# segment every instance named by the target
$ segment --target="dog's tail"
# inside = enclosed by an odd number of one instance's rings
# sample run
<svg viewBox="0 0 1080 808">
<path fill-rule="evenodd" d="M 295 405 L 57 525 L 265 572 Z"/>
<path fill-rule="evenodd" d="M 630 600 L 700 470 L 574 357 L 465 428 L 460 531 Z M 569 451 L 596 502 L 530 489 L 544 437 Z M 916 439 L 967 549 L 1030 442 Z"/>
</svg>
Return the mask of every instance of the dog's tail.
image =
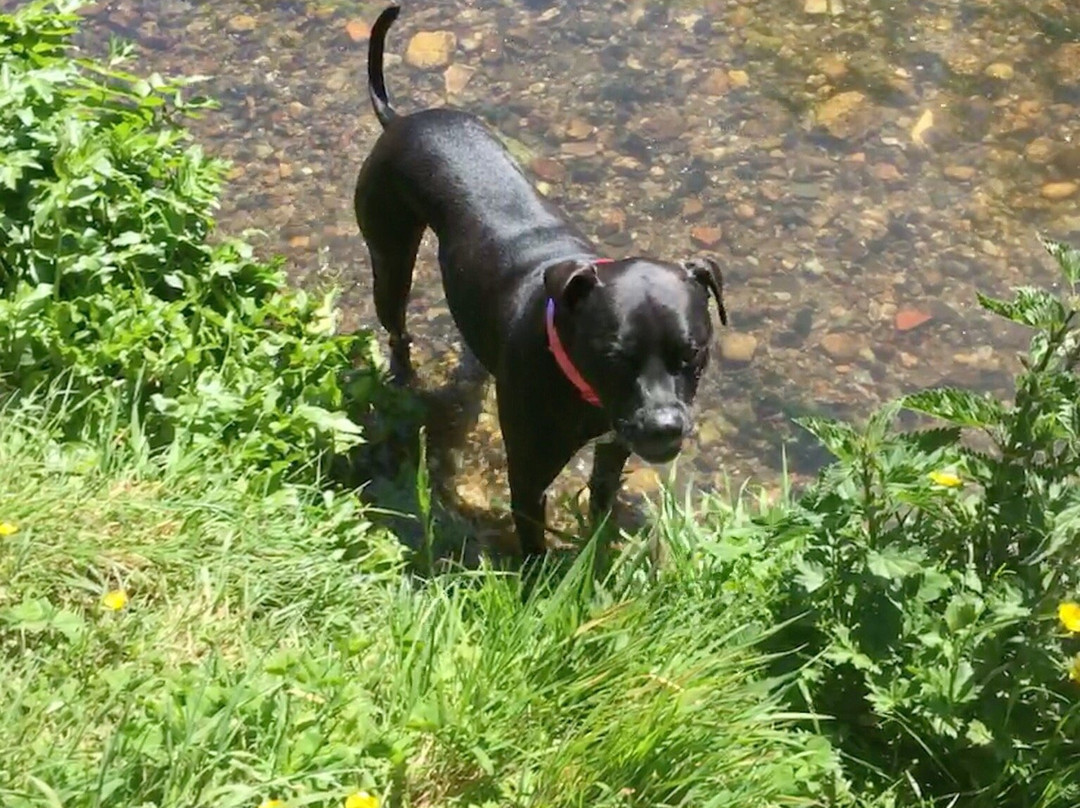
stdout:
<svg viewBox="0 0 1080 808">
<path fill-rule="evenodd" d="M 368 53 L 368 86 L 369 96 L 375 113 L 380 123 L 384 128 L 397 114 L 392 106 L 386 89 L 383 72 L 383 59 L 385 39 L 387 32 L 400 13 L 400 6 L 394 5 L 386 8 L 378 17 L 371 30 Z"/>
</svg>

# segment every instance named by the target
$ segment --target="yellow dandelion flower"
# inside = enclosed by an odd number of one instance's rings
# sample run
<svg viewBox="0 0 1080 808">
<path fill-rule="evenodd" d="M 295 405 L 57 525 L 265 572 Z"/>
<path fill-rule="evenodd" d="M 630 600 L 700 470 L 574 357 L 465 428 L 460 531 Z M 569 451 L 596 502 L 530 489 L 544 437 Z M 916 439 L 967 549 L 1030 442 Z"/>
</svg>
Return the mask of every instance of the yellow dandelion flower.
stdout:
<svg viewBox="0 0 1080 808">
<path fill-rule="evenodd" d="M 16 534 L 19 530 L 18 526 L 14 524 L 6 522 L 0 522 L 0 537 L 8 537 Z"/>
<path fill-rule="evenodd" d="M 1067 631 L 1080 633 L 1080 603 L 1070 601 L 1059 604 L 1058 615 L 1061 622 Z"/>
<path fill-rule="evenodd" d="M 127 593 L 122 590 L 111 590 L 104 595 L 101 601 L 103 606 L 107 609 L 113 611 L 119 611 L 125 608 L 129 600 Z"/>
<path fill-rule="evenodd" d="M 365 791 L 361 791 L 348 796 L 345 801 L 344 808 L 378 808 L 379 802 L 377 798 L 369 794 Z"/>
<path fill-rule="evenodd" d="M 951 488 L 963 485 L 963 481 L 959 476 L 952 472 L 946 471 L 933 471 L 928 475 L 933 482 L 940 486 Z"/>
<path fill-rule="evenodd" d="M 285 808 L 285 804 L 282 800 L 276 799 L 270 799 L 264 801 L 260 804 L 259 808 Z"/>
<path fill-rule="evenodd" d="M 1080 654 L 1077 654 L 1073 660 L 1070 669 L 1070 679 L 1080 685 Z"/>
</svg>

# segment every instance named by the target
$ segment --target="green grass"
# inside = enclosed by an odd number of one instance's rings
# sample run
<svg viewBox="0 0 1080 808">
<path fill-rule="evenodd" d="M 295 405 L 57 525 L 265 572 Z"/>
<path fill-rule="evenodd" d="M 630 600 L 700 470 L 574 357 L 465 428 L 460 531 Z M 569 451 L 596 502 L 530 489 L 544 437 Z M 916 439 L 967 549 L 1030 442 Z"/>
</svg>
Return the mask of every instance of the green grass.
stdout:
<svg viewBox="0 0 1080 808">
<path fill-rule="evenodd" d="M 589 551 L 568 571 L 547 575 L 524 595 L 520 577 L 490 570 L 454 573 L 423 582 L 402 573 L 397 544 L 376 532 L 354 496 L 287 487 L 266 496 L 226 454 L 146 453 L 135 430 L 76 443 L 56 443 L 40 413 L 27 406 L 0 415 L 0 520 L 19 527 L 0 544 L 0 806 L 255 806 L 267 798 L 288 799 L 291 805 L 340 805 L 344 795 L 363 788 L 390 805 L 757 806 L 799 804 L 833 761 L 826 745 L 790 730 L 761 674 L 764 658 L 752 647 L 769 629 L 752 603 L 734 609 L 715 596 L 723 581 L 712 580 L 676 547 L 663 574 L 647 576 L 639 544 L 618 559 L 604 585 L 593 580 Z M 117 588 L 130 596 L 125 609 L 110 611 L 101 596 Z"/>
</svg>

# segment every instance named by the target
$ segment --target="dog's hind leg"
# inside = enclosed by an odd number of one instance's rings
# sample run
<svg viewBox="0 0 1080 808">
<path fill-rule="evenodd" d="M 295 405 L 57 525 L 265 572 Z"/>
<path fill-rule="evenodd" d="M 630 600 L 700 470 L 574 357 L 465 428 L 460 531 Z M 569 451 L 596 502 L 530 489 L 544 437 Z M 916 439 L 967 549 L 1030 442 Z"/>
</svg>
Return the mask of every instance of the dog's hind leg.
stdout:
<svg viewBox="0 0 1080 808">
<path fill-rule="evenodd" d="M 414 266 L 420 242 L 426 225 L 404 206 L 395 204 L 393 199 L 378 199 L 369 195 L 363 195 L 358 187 L 356 202 L 357 221 L 368 248 L 374 279 L 374 295 L 376 311 L 379 321 L 388 334 L 391 357 L 391 373 L 396 382 L 403 384 L 411 379 L 412 369 L 410 349 L 411 339 L 406 326 L 406 311 L 412 283 Z"/>
</svg>

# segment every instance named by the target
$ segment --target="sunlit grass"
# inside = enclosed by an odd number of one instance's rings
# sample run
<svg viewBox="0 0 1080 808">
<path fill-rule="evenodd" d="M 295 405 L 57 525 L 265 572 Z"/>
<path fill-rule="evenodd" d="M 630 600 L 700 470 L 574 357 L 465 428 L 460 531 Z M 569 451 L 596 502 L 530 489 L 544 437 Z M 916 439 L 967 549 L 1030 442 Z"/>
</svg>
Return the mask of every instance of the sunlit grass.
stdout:
<svg viewBox="0 0 1080 808">
<path fill-rule="evenodd" d="M 761 806 L 804 803 L 832 758 L 821 742 L 791 732 L 761 675 L 763 659 L 752 645 L 771 629 L 749 602 L 741 610 L 714 596 L 722 581 L 709 581 L 709 560 L 690 551 L 688 532 L 661 570 L 652 569 L 639 541 L 631 541 L 603 582 L 594 578 L 591 545 L 569 569 L 542 571 L 527 592 L 519 575 L 484 569 L 419 581 L 402 572 L 398 546 L 374 527 L 354 496 L 287 487 L 270 496 L 249 484 L 227 455 L 142 452 L 137 431 L 63 445 L 49 439 L 49 426 L 29 406 L 0 413 L 0 520 L 17 528 L 0 539 L 0 723 L 0 806 L 254 806 L 275 798 L 289 805 L 337 806 L 362 790 L 386 805 Z M 674 534 L 688 526 L 668 514 L 665 530 Z"/>
</svg>

